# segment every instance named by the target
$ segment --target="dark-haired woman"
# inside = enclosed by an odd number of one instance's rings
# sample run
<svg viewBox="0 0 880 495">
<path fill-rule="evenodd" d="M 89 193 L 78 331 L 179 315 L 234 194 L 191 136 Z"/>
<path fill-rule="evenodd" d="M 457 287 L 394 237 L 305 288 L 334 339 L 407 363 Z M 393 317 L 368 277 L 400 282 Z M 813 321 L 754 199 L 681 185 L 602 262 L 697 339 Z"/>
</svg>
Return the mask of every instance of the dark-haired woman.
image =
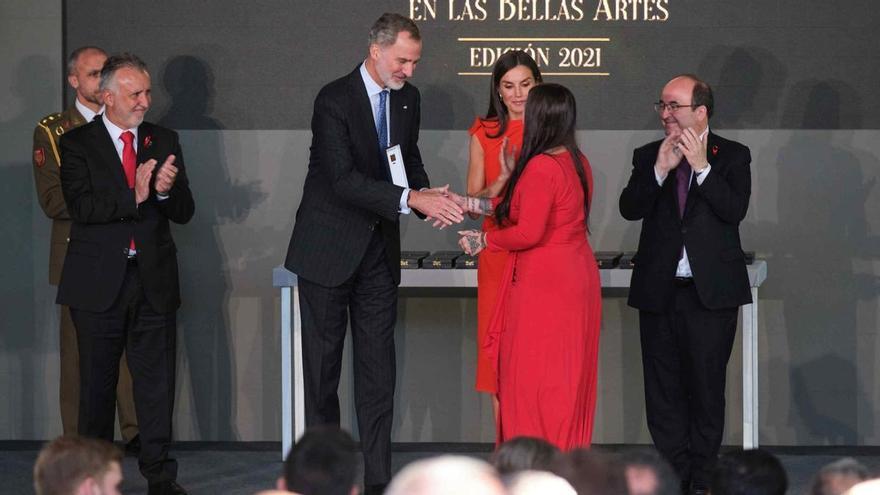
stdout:
<svg viewBox="0 0 880 495">
<path fill-rule="evenodd" d="M 489 93 L 489 106 L 485 116 L 476 118 L 469 131 L 471 136 L 467 182 L 467 195 L 478 197 L 493 197 L 499 195 L 509 176 L 510 170 L 505 170 L 499 157 L 505 146 L 510 150 L 520 150 L 523 133 L 523 116 L 528 93 L 537 84 L 541 83 L 541 75 L 536 63 L 528 54 L 522 51 L 511 51 L 502 55 L 494 65 Z M 476 391 L 497 394 L 495 370 L 480 344 L 485 340 L 488 326 L 496 304 L 497 293 L 508 256 L 508 252 L 501 250 L 481 252 L 478 265 L 478 314 L 476 384 Z M 497 227 L 493 219 L 487 215 L 482 224 L 482 231 L 494 231 Z M 497 417 L 497 400 L 493 400 Z"/>
<path fill-rule="evenodd" d="M 497 423 L 497 443 L 518 436 L 540 437 L 565 450 L 590 445 L 596 397 L 598 347 L 601 310 L 600 284 L 597 265 L 587 238 L 587 223 L 592 187 L 592 173 L 586 157 L 579 151 L 575 139 L 576 106 L 570 90 L 555 84 L 541 84 L 530 91 L 526 107 L 523 147 L 500 202 L 469 197 L 461 200 L 471 212 L 489 213 L 496 202 L 495 219 L 501 228 L 491 231 L 463 231 L 460 244 L 468 253 L 502 250 L 511 252 L 503 277 L 496 309 L 484 344 L 498 374 L 499 417 Z"/>
</svg>

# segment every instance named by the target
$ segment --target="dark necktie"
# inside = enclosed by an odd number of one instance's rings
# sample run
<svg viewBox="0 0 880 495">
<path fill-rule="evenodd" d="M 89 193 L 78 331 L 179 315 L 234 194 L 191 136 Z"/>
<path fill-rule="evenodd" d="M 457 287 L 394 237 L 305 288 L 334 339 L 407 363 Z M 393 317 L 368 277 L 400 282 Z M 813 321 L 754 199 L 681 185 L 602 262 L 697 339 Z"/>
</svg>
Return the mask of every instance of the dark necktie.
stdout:
<svg viewBox="0 0 880 495">
<path fill-rule="evenodd" d="M 125 131 L 119 136 L 123 143 L 122 163 L 128 186 L 130 189 L 134 189 L 136 170 L 136 156 L 133 145 L 134 135 L 131 131 Z M 133 236 L 130 240 L 130 244 L 129 248 L 134 251 L 135 247 Z"/>
<path fill-rule="evenodd" d="M 686 158 L 683 158 L 676 169 L 676 181 L 679 212 L 681 218 L 683 218 L 686 204 L 691 174 L 691 167 Z"/>
<path fill-rule="evenodd" d="M 386 102 L 388 94 L 388 90 L 382 90 L 379 95 L 379 103 L 376 117 L 379 145 L 380 151 L 384 152 L 386 147 L 388 146 L 388 138 L 386 114 Z"/>
</svg>

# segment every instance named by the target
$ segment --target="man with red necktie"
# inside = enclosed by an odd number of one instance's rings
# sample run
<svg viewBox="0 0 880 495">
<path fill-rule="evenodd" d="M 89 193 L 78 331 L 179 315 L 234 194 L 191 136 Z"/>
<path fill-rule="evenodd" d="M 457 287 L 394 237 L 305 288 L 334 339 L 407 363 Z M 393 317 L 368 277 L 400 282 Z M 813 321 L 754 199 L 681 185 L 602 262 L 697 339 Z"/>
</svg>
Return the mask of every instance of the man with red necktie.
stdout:
<svg viewBox="0 0 880 495">
<path fill-rule="evenodd" d="M 655 105 L 667 137 L 634 150 L 632 175 L 620 197 L 619 206 L 623 218 L 643 221 L 630 287 L 629 304 L 639 310 L 648 427 L 658 451 L 673 465 L 681 480 L 684 493 L 705 494 L 723 436 L 726 368 L 735 336 L 738 306 L 751 302 L 748 277 L 738 229 L 747 211 L 751 188 L 749 147 L 721 137 L 708 130 L 715 103 L 710 86 L 693 75 L 681 75 L 668 82 Z"/>
<path fill-rule="evenodd" d="M 143 61 L 130 53 L 110 57 L 102 68 L 100 87 L 104 97 L 105 113 L 101 118 L 64 134 L 61 140 L 61 188 L 73 223 L 56 302 L 68 305 L 76 328 L 80 355 L 80 393 L 79 434 L 112 441 L 116 384 L 121 354 L 126 353 L 134 385 L 134 402 L 140 428 L 141 446 L 139 467 L 149 484 L 149 495 L 187 493 L 176 483 L 177 461 L 168 457 L 175 384 L 176 311 L 180 304 L 176 250 L 168 222 L 187 223 L 194 213 L 194 202 L 188 183 L 177 133 L 142 120 L 151 103 L 149 74 Z"/>
</svg>

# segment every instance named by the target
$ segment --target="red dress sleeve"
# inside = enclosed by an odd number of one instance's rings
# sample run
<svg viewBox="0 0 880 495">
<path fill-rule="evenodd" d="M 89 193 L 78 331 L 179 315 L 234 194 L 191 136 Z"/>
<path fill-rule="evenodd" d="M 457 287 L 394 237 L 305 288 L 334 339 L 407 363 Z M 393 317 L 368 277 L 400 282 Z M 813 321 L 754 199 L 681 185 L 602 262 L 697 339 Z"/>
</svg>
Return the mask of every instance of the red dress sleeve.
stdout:
<svg viewBox="0 0 880 495">
<path fill-rule="evenodd" d="M 542 155 L 531 159 L 516 186 L 514 193 L 514 201 L 518 201 L 520 206 L 518 217 L 515 224 L 486 234 L 486 243 L 489 248 L 511 251 L 517 251 L 527 249 L 539 243 L 544 235 L 547 223 L 555 198 L 562 172 L 552 158 Z"/>
</svg>

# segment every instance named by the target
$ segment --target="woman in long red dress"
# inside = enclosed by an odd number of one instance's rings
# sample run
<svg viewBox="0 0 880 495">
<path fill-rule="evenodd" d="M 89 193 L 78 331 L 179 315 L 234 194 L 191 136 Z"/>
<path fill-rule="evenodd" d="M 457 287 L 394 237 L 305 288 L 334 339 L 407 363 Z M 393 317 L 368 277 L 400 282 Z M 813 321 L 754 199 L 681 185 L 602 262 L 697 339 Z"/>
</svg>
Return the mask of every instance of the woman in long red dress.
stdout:
<svg viewBox="0 0 880 495">
<path fill-rule="evenodd" d="M 525 112 L 523 148 L 500 202 L 479 198 L 466 198 L 464 202 L 470 212 L 488 212 L 496 202 L 494 216 L 501 228 L 493 231 L 463 231 L 460 244 L 469 254 L 491 249 L 511 252 L 503 277 L 496 307 L 484 345 L 497 370 L 499 410 L 497 429 L 499 443 L 517 436 L 531 436 L 543 438 L 565 450 L 590 445 L 596 397 L 598 350 L 601 312 L 601 298 L 598 268 L 587 238 L 587 223 L 592 187 L 592 173 L 586 157 L 579 151 L 575 139 L 576 110 L 574 97 L 568 89 L 556 84 L 541 84 L 530 91 Z"/>
<path fill-rule="evenodd" d="M 476 118 L 469 131 L 471 135 L 467 181 L 467 195 L 477 197 L 498 196 L 507 181 L 509 170 L 502 170 L 499 155 L 505 142 L 508 149 L 517 150 L 521 148 L 523 132 L 522 120 L 528 93 L 532 87 L 541 82 L 541 75 L 536 63 L 528 54 L 522 51 L 511 51 L 502 55 L 494 65 L 489 97 L 489 106 L 485 116 Z M 476 391 L 493 394 L 493 399 L 497 392 L 495 371 L 481 344 L 485 339 L 490 320 L 495 307 L 497 294 L 508 255 L 506 251 L 500 250 L 487 251 L 479 254 L 478 273 L 478 323 L 477 340 Z M 497 228 L 492 217 L 485 217 L 482 226 L 482 231 L 491 231 Z M 497 400 L 493 401 L 497 417 Z"/>
</svg>

